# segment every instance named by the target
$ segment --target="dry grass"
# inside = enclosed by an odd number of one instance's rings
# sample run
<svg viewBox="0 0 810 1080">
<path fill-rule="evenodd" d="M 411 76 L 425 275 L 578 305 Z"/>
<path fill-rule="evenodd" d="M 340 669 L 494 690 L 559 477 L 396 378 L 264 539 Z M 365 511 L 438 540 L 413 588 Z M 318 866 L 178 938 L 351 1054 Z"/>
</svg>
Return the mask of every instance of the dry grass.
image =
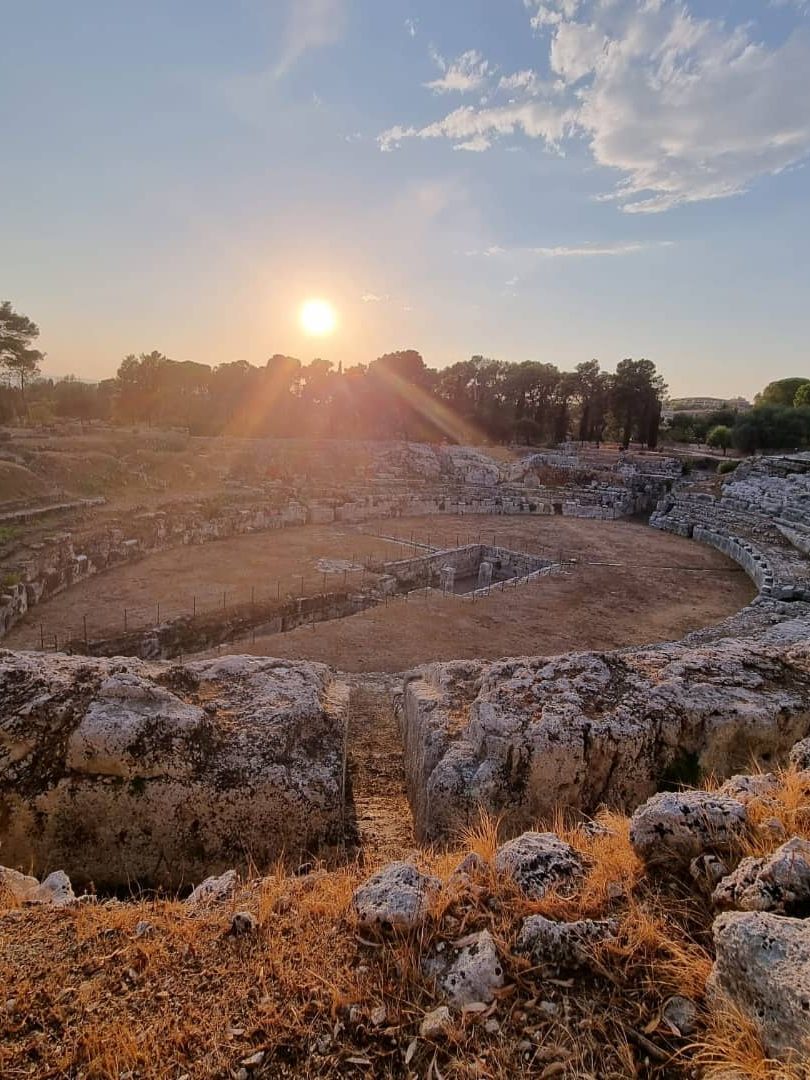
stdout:
<svg viewBox="0 0 810 1080">
<path fill-rule="evenodd" d="M 736 1077 L 754 1080 L 806 1080 L 810 1074 L 810 1066 L 801 1063 L 785 1064 L 767 1057 L 757 1033 L 748 1016 L 729 1004 L 722 1009 L 715 1010 L 709 1018 L 703 1039 L 692 1044 L 688 1049 L 693 1061 L 707 1080 L 731 1080 Z"/>
<path fill-rule="evenodd" d="M 198 910 L 173 900 L 93 901 L 58 910 L 0 907 L 0 1075 L 6 1080 L 25 1078 L 166 1078 L 253 1077 L 431 1076 L 432 1080 L 512 1076 L 591 1078 L 687 1077 L 807 1080 L 808 1071 L 768 1061 L 753 1029 L 736 1013 L 711 1011 L 702 1002 L 711 963 L 711 909 L 688 883 L 646 876 L 630 845 L 628 818 L 606 811 L 589 830 L 562 818 L 549 826 L 581 852 L 588 870 L 579 889 L 530 901 L 493 873 L 500 823 L 483 814 L 452 852 L 424 851 L 421 867 L 441 878 L 444 886 L 420 932 L 383 941 L 361 932 L 351 911 L 351 892 L 374 867 L 318 868 L 304 877 L 291 876 L 280 866 L 248 882 L 229 902 Z M 422 1017 L 440 1002 L 434 984 L 423 974 L 422 961 L 440 942 L 452 942 L 485 928 L 493 934 L 504 960 L 506 984 L 491 1007 L 456 1015 L 452 1031 L 435 1043 L 418 1037 Z M 619 921 L 618 937 L 595 951 L 587 972 L 541 972 L 514 951 L 521 920 L 533 911 L 564 919 L 612 917 Z M 746 851 L 761 854 L 782 842 L 773 829 L 756 827 L 771 817 L 779 818 L 788 834 L 808 835 L 808 798 L 801 777 L 788 769 L 774 792 L 750 805 L 753 827 Z M 660 1019 L 664 1003 L 678 993 L 698 1004 L 699 1030 L 691 1042 L 674 1035 Z M 257 934 L 238 939 L 226 933 L 235 910 L 250 910 L 259 922 Z M 465 881 L 452 872 L 469 850 L 479 854 L 484 866 Z M 154 928 L 148 935 L 135 933 L 143 920 Z M 249 1064 L 257 1051 L 264 1054 L 261 1064 Z"/>
</svg>

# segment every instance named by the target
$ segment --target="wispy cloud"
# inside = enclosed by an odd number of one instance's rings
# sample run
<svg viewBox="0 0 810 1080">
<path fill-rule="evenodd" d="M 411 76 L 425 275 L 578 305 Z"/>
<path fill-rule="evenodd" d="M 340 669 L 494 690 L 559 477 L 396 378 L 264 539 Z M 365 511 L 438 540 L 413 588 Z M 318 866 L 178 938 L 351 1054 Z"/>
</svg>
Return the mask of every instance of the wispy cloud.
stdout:
<svg viewBox="0 0 810 1080">
<path fill-rule="evenodd" d="M 361 296 L 361 302 L 366 303 L 384 303 L 390 300 L 389 294 L 378 294 L 370 291 L 366 291 Z"/>
<path fill-rule="evenodd" d="M 286 75 L 301 57 L 310 50 L 327 46 L 339 41 L 345 31 L 346 15 L 344 0 L 290 0 L 289 14 L 283 37 L 280 55 L 274 70 L 277 79 Z"/>
<path fill-rule="evenodd" d="M 418 27 L 418 19 L 414 18 L 405 18 L 404 24 L 406 31 L 411 38 L 416 38 Z"/>
<path fill-rule="evenodd" d="M 432 56 L 442 72 L 441 77 L 424 85 L 437 94 L 452 93 L 468 93 L 482 90 L 495 70 L 477 50 L 468 50 L 449 63 L 432 49 Z"/>
<path fill-rule="evenodd" d="M 491 258 L 495 257 L 566 258 L 585 258 L 627 256 L 651 250 L 675 246 L 673 241 L 666 240 L 657 242 L 633 242 L 599 243 L 586 242 L 570 245 L 523 247 L 515 247 L 509 248 L 493 245 L 481 250 L 472 250 L 465 253 L 469 256 Z M 516 283 L 515 277 L 508 285 Z"/>
<path fill-rule="evenodd" d="M 761 177 L 780 173 L 810 159 L 810 36 L 802 19 L 785 39 L 769 44 L 757 38 L 752 23 L 698 17 L 683 0 L 523 0 L 552 76 L 548 82 L 529 69 L 502 77 L 493 94 L 510 95 L 511 101 L 489 100 L 459 108 L 424 126 L 397 124 L 377 136 L 380 149 L 392 150 L 408 139 L 449 139 L 457 149 L 483 151 L 501 139 L 520 137 L 541 142 L 557 153 L 569 139 L 584 139 L 596 164 L 616 171 L 621 178 L 607 197 L 628 213 L 655 213 L 693 202 L 725 198 L 743 193 Z M 495 70 L 475 52 L 462 69 L 446 65 L 442 78 L 428 85 L 436 94 L 466 87 L 465 78 L 491 76 Z M 786 0 L 800 16 L 810 0 Z"/>
</svg>

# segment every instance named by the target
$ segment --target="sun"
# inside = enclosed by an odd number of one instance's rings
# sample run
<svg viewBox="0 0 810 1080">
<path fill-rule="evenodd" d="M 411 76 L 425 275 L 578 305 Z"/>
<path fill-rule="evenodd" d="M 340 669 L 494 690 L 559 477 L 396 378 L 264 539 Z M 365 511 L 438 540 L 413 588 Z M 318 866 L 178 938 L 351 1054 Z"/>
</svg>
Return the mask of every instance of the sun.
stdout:
<svg viewBox="0 0 810 1080">
<path fill-rule="evenodd" d="M 337 317 L 335 309 L 329 302 L 322 299 L 312 298 L 303 303 L 299 315 L 299 321 L 304 332 L 311 336 L 326 336 L 332 333 L 336 327 Z"/>
</svg>

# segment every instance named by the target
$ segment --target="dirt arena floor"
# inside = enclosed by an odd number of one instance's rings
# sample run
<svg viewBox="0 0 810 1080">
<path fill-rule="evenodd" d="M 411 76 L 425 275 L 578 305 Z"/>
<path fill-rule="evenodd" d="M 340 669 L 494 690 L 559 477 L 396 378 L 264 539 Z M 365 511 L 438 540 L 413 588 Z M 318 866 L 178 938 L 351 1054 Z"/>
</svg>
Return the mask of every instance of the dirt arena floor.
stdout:
<svg viewBox="0 0 810 1080">
<path fill-rule="evenodd" d="M 288 592 L 299 595 L 302 576 L 306 591 L 362 578 L 362 571 L 347 568 L 369 556 L 404 557 L 409 547 L 384 538 L 388 536 L 446 546 L 478 540 L 568 560 L 567 572 L 473 602 L 421 593 L 346 618 L 219 647 L 220 651 L 320 660 L 344 671 L 401 671 L 432 659 L 479 658 L 610 648 L 678 638 L 691 630 L 716 622 L 747 604 L 755 594 L 751 582 L 735 564 L 711 548 L 630 521 L 606 522 L 564 518 L 436 516 L 351 525 L 325 525 L 275 531 L 167 551 L 91 578 L 40 606 L 4 639 L 9 648 L 38 648 L 43 632 L 47 644 L 80 634 L 85 613 L 90 637 L 121 632 L 125 608 L 129 626 L 153 624 L 159 602 L 161 619 L 189 612 L 196 595 L 198 612 L 248 600 L 253 588 L 257 598 Z"/>
</svg>

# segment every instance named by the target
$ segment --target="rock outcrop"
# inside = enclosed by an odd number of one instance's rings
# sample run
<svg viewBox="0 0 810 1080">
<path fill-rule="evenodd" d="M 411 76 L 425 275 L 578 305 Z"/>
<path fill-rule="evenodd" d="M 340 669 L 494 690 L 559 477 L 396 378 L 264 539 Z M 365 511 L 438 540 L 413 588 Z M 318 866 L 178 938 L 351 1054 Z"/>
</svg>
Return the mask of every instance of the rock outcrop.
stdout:
<svg viewBox="0 0 810 1080">
<path fill-rule="evenodd" d="M 735 913 L 720 915 L 714 922 L 716 960 L 709 982 L 710 996 L 718 1006 L 725 998 L 746 1014 L 758 1030 L 768 1054 L 781 1059 L 806 1062 L 810 1056 L 810 922 L 766 913 Z"/>
<path fill-rule="evenodd" d="M 63 866 L 74 881 L 112 887 L 138 881 L 175 888 L 248 862 L 263 867 L 284 854 L 294 856 L 342 839 L 344 808 L 344 766 L 345 696 L 323 665 L 250 657 L 230 657 L 178 667 L 119 658 L 109 660 L 4 652 L 0 654 L 0 839 L 4 861 L 40 873 Z"/>
<path fill-rule="evenodd" d="M 662 781 L 694 780 L 707 773 L 727 776 L 749 765 L 753 755 L 769 761 L 783 756 L 810 728 L 810 619 L 798 618 L 769 626 L 753 638 L 723 639 L 696 646 L 677 643 L 607 653 L 432 664 L 411 673 L 405 683 L 402 707 L 408 789 L 420 840 L 444 840 L 475 820 L 481 806 L 502 817 L 504 827 L 513 834 L 551 816 L 561 806 L 592 813 L 603 803 L 631 810 L 655 792 Z"/>
</svg>

